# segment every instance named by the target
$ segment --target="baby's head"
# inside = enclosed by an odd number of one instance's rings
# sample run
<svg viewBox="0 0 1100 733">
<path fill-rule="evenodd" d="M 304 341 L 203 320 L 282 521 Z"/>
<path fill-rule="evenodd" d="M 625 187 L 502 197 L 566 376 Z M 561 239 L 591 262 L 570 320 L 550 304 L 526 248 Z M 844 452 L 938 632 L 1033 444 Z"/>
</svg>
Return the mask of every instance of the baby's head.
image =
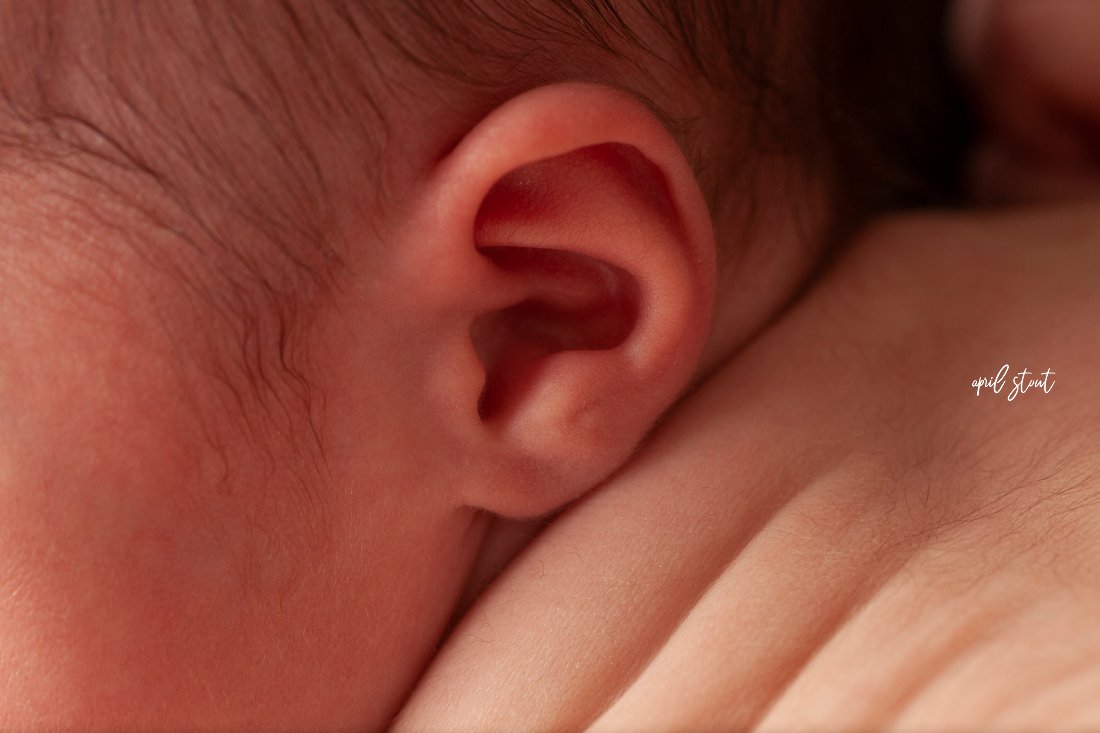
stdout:
<svg viewBox="0 0 1100 733">
<path fill-rule="evenodd" d="M 590 489 L 619 467 L 685 389 L 775 316 L 821 260 L 831 236 L 875 208 L 939 191 L 946 162 L 939 133 L 947 123 L 931 66 L 905 95 L 857 100 L 889 90 L 891 73 L 867 74 L 855 43 L 934 38 L 937 13 L 871 2 L 844 8 L 858 23 L 828 17 L 830 3 L 626 1 L 232 3 L 13 2 L 0 8 L 0 210 L 5 238 L 0 250 L 0 661 L 6 671 L 0 725 L 188 725 L 377 726 L 390 716 L 428 657 L 457 599 L 490 514 L 526 518 L 550 512 Z M 911 63 L 924 47 L 875 58 Z"/>
</svg>

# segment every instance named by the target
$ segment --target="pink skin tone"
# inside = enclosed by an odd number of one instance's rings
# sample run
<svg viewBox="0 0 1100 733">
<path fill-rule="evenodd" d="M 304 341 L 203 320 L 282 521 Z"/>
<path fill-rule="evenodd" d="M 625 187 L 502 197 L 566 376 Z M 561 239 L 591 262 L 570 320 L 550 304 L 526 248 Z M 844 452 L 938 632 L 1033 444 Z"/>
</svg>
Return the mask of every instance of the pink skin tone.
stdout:
<svg viewBox="0 0 1100 733">
<path fill-rule="evenodd" d="M 0 728 L 379 728 L 395 715 L 429 661 L 454 611 L 511 548 L 488 531 L 490 515 L 521 519 L 551 512 L 603 485 L 542 537 L 492 586 L 446 645 L 400 720 L 413 731 L 514 714 L 516 725 L 600 723 L 609 728 L 762 719 L 795 728 L 798 711 L 834 714 L 836 700 L 860 697 L 851 724 L 883 719 L 883 695 L 865 695 L 869 685 L 901 680 L 912 697 L 960 657 L 914 633 L 919 665 L 870 653 L 896 638 L 899 613 L 944 612 L 949 641 L 973 639 L 972 625 L 1005 618 L 1000 654 L 955 668 L 972 687 L 945 684 L 918 716 L 952 708 L 952 690 L 968 690 L 974 720 L 1012 687 L 980 686 L 984 669 L 1026 664 L 1068 715 L 1085 715 L 1071 672 L 1090 651 L 1089 627 L 1049 585 L 1056 578 L 1079 599 L 1096 526 L 1069 509 L 1081 494 L 1060 492 L 1028 532 L 1014 534 L 1011 510 L 986 522 L 950 524 L 968 505 L 917 501 L 936 477 L 947 487 L 961 478 L 936 462 L 900 482 L 891 504 L 875 488 L 928 456 L 963 449 L 1009 470 L 1025 452 L 1027 435 L 1012 433 L 1021 416 L 1043 437 L 1049 424 L 1090 424 L 1088 385 L 1059 388 L 1006 418 L 1000 401 L 963 402 L 968 382 L 1006 359 L 995 346 L 1028 343 L 1011 359 L 1070 375 L 1090 369 L 1092 256 L 1071 230 L 1091 213 L 1020 220 L 905 221 L 872 234 L 807 301 L 738 360 L 730 356 L 784 305 L 816 260 L 781 205 L 751 241 L 722 242 L 740 264 L 716 277 L 713 223 L 680 147 L 643 105 L 607 87 L 563 84 L 524 94 L 466 120 L 445 105 L 404 128 L 409 159 L 389 208 L 363 212 L 360 201 L 339 200 L 341 237 L 352 242 L 380 233 L 388 246 L 358 248 L 305 341 L 314 389 L 327 396 L 316 438 L 304 419 L 244 423 L 227 409 L 225 390 L 182 354 L 210 342 L 210 318 L 172 278 L 137 258 L 117 229 L 56 194 L 88 195 L 77 182 L 4 174 L 0 218 L 10 245 L 0 255 Z M 1017 556 L 1018 546 L 995 535 L 1039 549 L 987 581 L 970 615 L 952 615 L 938 595 L 973 579 L 976 546 L 988 561 Z M 980 294 L 985 313 L 1016 297 L 1005 318 L 1014 328 L 977 339 L 958 315 L 992 260 L 994 283 Z M 1079 640 L 1078 657 L 1035 662 L 1035 608 L 1055 630 Z M 632 451 L 683 391 L 713 372 L 641 454 Z M 357 191 L 365 174 L 330 149 L 323 161 Z M 830 635 L 845 638 L 793 685 L 786 685 Z M 1046 325 L 1054 312 L 1080 337 L 1070 349 Z M 512 246 L 568 254 L 513 257 L 488 248 Z M 1035 241 L 1066 241 L 1050 258 L 1033 259 Z M 858 697 L 829 686 L 856 668 Z M 916 394 L 913 379 L 931 364 L 941 370 Z M 1040 558 L 1073 556 L 1053 574 Z M 486 618 L 495 628 L 492 645 L 478 642 Z M 792 193 L 763 187 L 766 205 Z M 980 439 L 1000 425 L 1013 440 Z M 128 220 L 130 236 L 160 236 Z M 905 349 L 888 350 L 904 321 Z M 524 681 L 545 670 L 536 695 Z M 93 250 L 110 257 L 79 259 L 69 253 Z M 1036 276 L 1012 280 L 1023 261 Z M 760 629 L 751 639 L 729 629 Z"/>
<path fill-rule="evenodd" d="M 1097 140 L 1048 118 L 1041 139 L 1032 141 L 1018 115 L 1061 105 L 1080 118 L 1100 124 L 1100 109 L 1081 82 L 1094 79 L 1100 7 L 1087 3 L 1005 2 L 982 10 L 962 5 L 959 38 L 992 125 L 986 149 L 1014 150 L 1014 176 L 990 180 L 981 150 L 975 164 L 975 194 L 1020 203 L 1072 197 L 1072 202 L 993 213 L 926 214 L 882 222 L 866 231 L 798 304 L 684 401 L 628 467 L 545 529 L 482 594 L 434 662 L 398 721 L 397 730 L 539 729 L 544 730 L 1085 730 L 1100 727 L 1100 605 L 1097 425 L 1100 389 L 1091 378 L 1097 359 L 1100 207 L 1093 192 L 1098 171 L 1077 157 L 1072 168 L 1040 151 L 1092 148 Z M 1056 369 L 1056 387 L 1017 396 L 975 395 L 969 384 L 1010 359 L 1013 371 Z M 1043 45 L 1051 33 L 1065 42 Z"/>
<path fill-rule="evenodd" d="M 870 231 L 798 306 L 684 402 L 629 467 L 546 528 L 484 593 L 444 647 L 400 718 L 397 730 L 770 730 L 1090 730 L 1100 723 L 1098 545 L 1096 426 L 1100 391 L 1083 376 L 1097 360 L 1096 230 L 1100 208 L 1087 204 L 1014 215 L 926 215 L 884 223 Z M 1057 365 L 1061 379 L 1050 393 L 977 398 L 969 386 L 974 373 L 998 364 L 1007 352 L 1021 366 Z"/>
<path fill-rule="evenodd" d="M 322 304 L 303 348 L 308 354 L 314 391 L 326 396 L 315 434 L 292 405 L 281 419 L 253 412 L 242 422 L 224 385 L 180 355 L 211 344 L 211 320 L 171 275 L 149 269 L 118 232 L 56 192 L 61 187 L 77 198 L 90 195 L 78 182 L 9 176 L 4 182 L 2 217 L 12 243 L 2 252 L 5 287 L 0 291 L 0 728 L 180 729 L 377 729 L 393 717 L 430 657 L 462 594 L 492 515 L 519 518 L 550 513 L 597 485 L 628 459 L 647 431 L 724 344 L 755 328 L 776 310 L 813 260 L 805 247 L 748 252 L 730 290 L 742 294 L 716 309 L 713 225 L 681 148 L 647 108 L 626 94 L 596 85 L 559 84 L 524 93 L 464 129 L 458 145 L 442 158 L 411 158 L 398 197 L 372 224 L 387 246 L 364 247 L 351 254 L 339 287 Z M 766 290 L 737 287 L 737 279 L 764 275 L 777 286 Z M 411 130 L 416 140 L 453 138 L 453 130 Z M 358 213 L 348 214 L 347 242 L 363 235 Z M 131 235 L 153 239 L 162 235 L 126 219 Z M 75 259 L 68 252 L 109 252 L 110 258 Z M 726 326 L 708 343 L 716 311 Z M 239 353 L 240 344 L 212 342 L 230 354 Z"/>
</svg>

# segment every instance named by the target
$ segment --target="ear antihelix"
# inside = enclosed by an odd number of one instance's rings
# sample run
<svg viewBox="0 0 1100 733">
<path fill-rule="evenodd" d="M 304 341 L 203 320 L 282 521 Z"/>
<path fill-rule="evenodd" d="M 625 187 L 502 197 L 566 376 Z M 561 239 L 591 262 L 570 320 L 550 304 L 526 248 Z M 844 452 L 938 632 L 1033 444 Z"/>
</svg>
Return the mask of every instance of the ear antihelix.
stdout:
<svg viewBox="0 0 1100 733">
<path fill-rule="evenodd" d="M 575 482 L 600 475 L 600 467 L 616 465 L 682 388 L 701 342 L 700 324 L 707 323 L 707 286 L 701 282 L 670 187 L 661 170 L 631 144 L 613 142 L 581 148 L 524 166 L 503 176 L 486 194 L 475 221 L 475 245 L 500 276 L 518 286 L 525 296 L 507 307 L 486 311 L 472 324 L 471 337 L 487 375 L 477 408 L 482 423 L 518 454 L 568 472 Z"/>
<path fill-rule="evenodd" d="M 563 251 L 500 246 L 484 248 L 481 252 L 503 268 L 531 280 L 529 296 L 512 306 L 484 314 L 475 321 L 470 334 L 486 372 L 486 380 L 478 406 L 480 418 L 490 424 L 506 419 L 538 380 L 549 356 L 558 352 L 614 349 L 622 344 L 634 329 L 638 317 L 639 295 L 637 281 L 625 270 L 580 254 Z"/>
</svg>

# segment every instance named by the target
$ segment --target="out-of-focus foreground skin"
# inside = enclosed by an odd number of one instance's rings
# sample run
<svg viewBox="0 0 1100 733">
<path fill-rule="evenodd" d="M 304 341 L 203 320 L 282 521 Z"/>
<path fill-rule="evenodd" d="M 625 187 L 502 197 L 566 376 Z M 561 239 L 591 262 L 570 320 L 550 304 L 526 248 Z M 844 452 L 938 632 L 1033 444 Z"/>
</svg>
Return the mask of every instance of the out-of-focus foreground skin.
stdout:
<svg viewBox="0 0 1100 733">
<path fill-rule="evenodd" d="M 960 4 L 957 41 L 987 126 L 972 172 L 975 198 L 1014 204 L 1011 210 L 925 214 L 884 220 L 866 230 L 785 316 L 683 403 L 628 468 L 549 526 L 485 592 L 450 638 L 399 720 L 398 730 L 959 730 L 1095 730 L 1100 725 L 1100 441 L 1099 327 L 1100 219 L 1095 151 L 1100 6 L 1093 2 L 1006 1 Z M 1013 378 L 1026 368 L 1025 378 L 1045 381 L 1013 396 Z M 1008 364 L 1004 387 L 978 390 Z"/>
</svg>

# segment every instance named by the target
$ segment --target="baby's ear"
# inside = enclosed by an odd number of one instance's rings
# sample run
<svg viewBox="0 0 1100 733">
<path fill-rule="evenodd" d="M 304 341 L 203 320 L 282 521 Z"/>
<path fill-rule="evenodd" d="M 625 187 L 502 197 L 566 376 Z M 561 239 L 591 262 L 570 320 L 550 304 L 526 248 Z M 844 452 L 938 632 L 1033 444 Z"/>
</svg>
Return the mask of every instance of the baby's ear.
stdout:
<svg viewBox="0 0 1100 733">
<path fill-rule="evenodd" d="M 713 231 L 710 216 L 691 169 L 674 140 L 646 106 L 624 93 L 596 85 L 562 84 L 530 91 L 505 103 L 477 125 L 435 167 L 401 237 L 402 284 L 424 318 L 423 333 L 434 341 L 433 357 L 423 365 L 428 405 L 442 421 L 446 442 L 463 446 L 464 458 L 453 468 L 462 503 L 512 517 L 534 516 L 554 510 L 594 486 L 619 467 L 689 383 L 708 333 L 715 278 Z"/>
<path fill-rule="evenodd" d="M 1100 3 L 1093 0 L 960 0 L 956 5 L 954 29 L 955 52 L 971 89 L 985 128 L 985 140 L 975 151 L 971 179 L 976 197 L 997 202 L 1013 202 L 1100 193 Z"/>
</svg>

